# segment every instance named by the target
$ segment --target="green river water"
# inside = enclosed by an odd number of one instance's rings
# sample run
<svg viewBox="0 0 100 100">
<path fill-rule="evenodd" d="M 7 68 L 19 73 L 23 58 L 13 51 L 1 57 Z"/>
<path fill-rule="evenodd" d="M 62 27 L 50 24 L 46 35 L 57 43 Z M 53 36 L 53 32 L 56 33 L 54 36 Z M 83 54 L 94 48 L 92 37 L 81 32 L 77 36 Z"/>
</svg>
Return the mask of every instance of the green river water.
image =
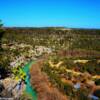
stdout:
<svg viewBox="0 0 100 100">
<path fill-rule="evenodd" d="M 32 100 L 37 100 L 37 91 L 36 93 L 35 89 L 33 89 L 30 82 L 30 78 L 26 77 L 26 80 L 25 81 L 27 82 L 25 92 L 31 96 L 32 96 Z M 35 61 L 30 61 L 30 62 L 26 64 L 23 68 L 23 70 L 26 74 L 28 77 L 27 73 L 28 74 L 33 63 L 34 65 Z"/>
</svg>

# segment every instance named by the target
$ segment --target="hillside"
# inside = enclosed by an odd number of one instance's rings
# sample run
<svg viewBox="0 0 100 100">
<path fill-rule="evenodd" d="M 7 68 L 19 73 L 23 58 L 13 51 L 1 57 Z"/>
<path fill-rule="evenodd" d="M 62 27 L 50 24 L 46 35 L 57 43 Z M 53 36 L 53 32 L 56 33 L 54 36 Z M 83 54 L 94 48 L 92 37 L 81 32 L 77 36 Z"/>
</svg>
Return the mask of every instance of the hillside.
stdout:
<svg viewBox="0 0 100 100">
<path fill-rule="evenodd" d="M 10 77 L 12 81 L 13 79 L 15 84 L 17 79 L 18 82 L 29 75 L 30 75 L 31 84 L 34 89 L 35 87 L 36 92 L 39 97 L 38 98 L 44 97 L 42 98 L 46 100 L 51 96 L 50 100 L 54 100 L 54 98 L 58 99 L 59 95 L 58 97 L 59 94 L 62 99 L 66 97 L 70 100 L 70 99 L 75 100 L 88 100 L 88 96 L 90 92 L 91 96 L 96 89 L 97 89 L 100 84 L 100 72 L 99 74 L 100 68 L 100 30 L 92 29 L 69 29 L 61 27 L 37 28 L 15 28 L 9 28 L 5 27 L 7 28 L 3 28 L 3 34 L 1 38 L 1 46 L 2 48 L 0 52 L 0 69 L 2 69 L 2 72 L 0 72 L 1 79 L 4 84 L 5 88 L 6 89 L 11 88 L 10 85 L 7 86 L 4 81 L 5 81 L 7 77 L 9 79 Z M 38 63 L 32 65 L 31 67 L 32 67 L 30 72 L 25 74 L 21 70 L 25 65 L 31 61 L 35 61 L 36 62 L 41 59 L 45 58 L 46 55 L 46 59 L 42 61 L 42 67 L 41 65 L 40 67 Z M 20 94 L 15 94 L 14 95 L 15 98 L 18 95 L 18 99 L 22 96 L 24 98 L 28 97 L 23 93 L 23 89 L 22 89 Z M 79 84 L 80 86 L 78 90 L 74 88 Z M 23 86 L 27 86 L 23 82 Z M 36 75 L 35 77 L 36 72 L 40 72 Z M 42 81 L 41 84 L 36 82 L 39 82 Z M 41 86 L 45 84 L 46 85 L 42 88 L 43 87 Z M 49 95 L 47 99 L 46 95 Z M 76 96 L 79 95 L 78 97 Z"/>
</svg>

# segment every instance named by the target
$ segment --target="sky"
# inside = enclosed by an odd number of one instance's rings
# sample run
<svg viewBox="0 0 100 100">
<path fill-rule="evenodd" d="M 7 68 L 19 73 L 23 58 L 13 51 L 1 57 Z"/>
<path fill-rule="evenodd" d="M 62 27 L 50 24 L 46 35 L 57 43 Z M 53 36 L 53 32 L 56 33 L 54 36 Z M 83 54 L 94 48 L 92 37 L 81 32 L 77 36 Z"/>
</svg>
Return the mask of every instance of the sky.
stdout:
<svg viewBox="0 0 100 100">
<path fill-rule="evenodd" d="M 0 0 L 0 18 L 4 24 L 4 26 L 11 27 L 60 27 L 77 28 L 100 28 L 100 0 Z"/>
</svg>

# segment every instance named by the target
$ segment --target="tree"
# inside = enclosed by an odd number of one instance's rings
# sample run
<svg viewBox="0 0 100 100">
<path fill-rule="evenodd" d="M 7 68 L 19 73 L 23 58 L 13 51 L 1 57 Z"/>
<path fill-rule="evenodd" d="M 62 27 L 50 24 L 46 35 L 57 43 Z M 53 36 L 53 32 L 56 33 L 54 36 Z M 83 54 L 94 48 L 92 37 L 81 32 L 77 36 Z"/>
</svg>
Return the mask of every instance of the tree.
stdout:
<svg viewBox="0 0 100 100">
<path fill-rule="evenodd" d="M 2 25 L 3 26 L 1 19 L 0 22 L 0 52 L 2 49 L 1 45 L 2 39 L 4 32 L 2 29 Z"/>
<path fill-rule="evenodd" d="M 0 27 L 4 26 L 3 25 L 1 19 L 0 22 Z"/>
</svg>

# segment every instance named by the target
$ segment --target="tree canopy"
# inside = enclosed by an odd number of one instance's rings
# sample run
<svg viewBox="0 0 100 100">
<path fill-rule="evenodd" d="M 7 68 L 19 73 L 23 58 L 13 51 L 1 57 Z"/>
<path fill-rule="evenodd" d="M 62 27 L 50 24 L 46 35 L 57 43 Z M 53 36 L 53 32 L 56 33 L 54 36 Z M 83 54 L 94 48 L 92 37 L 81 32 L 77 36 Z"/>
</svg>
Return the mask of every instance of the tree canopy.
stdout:
<svg viewBox="0 0 100 100">
<path fill-rule="evenodd" d="M 3 25 L 1 19 L 0 22 L 0 50 L 1 48 L 1 43 L 4 32 L 3 33 L 2 27 Z"/>
<path fill-rule="evenodd" d="M 0 21 L 0 29 L 3 25 L 1 19 Z"/>
</svg>

